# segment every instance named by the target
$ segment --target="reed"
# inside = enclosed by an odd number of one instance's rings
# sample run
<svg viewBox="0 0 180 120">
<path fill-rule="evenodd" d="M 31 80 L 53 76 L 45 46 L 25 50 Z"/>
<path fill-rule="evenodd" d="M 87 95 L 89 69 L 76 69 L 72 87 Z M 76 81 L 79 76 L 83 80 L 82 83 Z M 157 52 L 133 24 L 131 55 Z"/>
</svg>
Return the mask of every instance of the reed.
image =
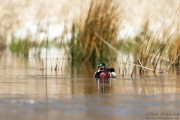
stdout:
<svg viewBox="0 0 180 120">
<path fill-rule="evenodd" d="M 66 34 L 68 34 L 66 25 L 64 28 L 64 32 L 60 39 L 60 42 L 56 43 L 59 39 L 51 42 L 50 40 L 45 40 L 42 42 L 37 42 L 40 40 L 36 40 L 36 42 L 31 41 L 31 36 L 27 36 L 24 40 L 12 37 L 12 41 L 9 47 L 13 53 L 21 54 L 27 57 L 31 48 L 36 47 L 38 52 L 43 47 L 47 48 L 51 45 L 64 49 L 63 57 L 68 54 L 72 59 L 72 66 L 77 65 L 77 67 L 81 66 L 88 62 L 94 67 L 98 61 L 108 62 L 115 61 L 118 53 L 120 53 L 128 55 L 125 61 L 122 61 L 123 67 L 123 76 L 126 72 L 126 65 L 130 63 L 128 62 L 130 54 L 133 54 L 134 62 L 134 68 L 132 72 L 139 70 L 139 74 L 147 74 L 149 69 L 155 73 L 164 71 L 163 65 L 166 67 L 166 71 L 170 71 L 170 70 L 178 72 L 180 68 L 180 37 L 178 32 L 176 35 L 177 30 L 172 34 L 173 25 L 179 17 L 180 4 L 175 11 L 173 8 L 174 18 L 171 25 L 165 28 L 164 25 L 168 19 L 168 14 L 171 9 L 172 3 L 169 4 L 164 17 L 158 31 L 150 31 L 150 23 L 151 19 L 144 20 L 144 24 L 142 25 L 143 31 L 137 35 L 134 39 L 128 39 L 127 33 L 124 40 L 118 40 L 117 36 L 122 23 L 123 17 L 126 16 L 126 13 L 121 11 L 121 5 L 119 1 L 115 3 L 115 0 L 101 0 L 99 1 L 91 0 L 90 6 L 87 15 L 86 19 L 84 21 L 79 18 L 76 22 L 75 19 L 71 29 L 71 34 L 72 36 L 70 42 L 66 45 L 64 38 Z M 0 34 L 0 40 L 3 40 L 3 42 L 0 41 L 0 50 L 5 48 L 5 43 L 7 38 L 21 25 L 19 20 L 14 16 L 18 16 L 22 11 L 20 5 L 17 10 L 18 4 L 14 4 L 10 2 L 4 3 L 3 2 L 4 6 L 0 18 L 0 22 L 4 23 L 0 29 L 1 33 Z M 64 64 L 63 58 L 61 62 L 60 59 L 56 59 L 55 64 L 56 64 L 54 70 L 59 70 L 57 69 Z M 41 9 L 38 12 L 36 17 L 41 19 L 46 18 L 44 15 L 45 12 Z M 41 31 L 40 22 L 37 34 L 37 37 L 40 32 L 48 32 L 46 31 Z M 5 10 L 12 11 L 6 13 Z M 161 36 L 162 30 L 164 35 Z M 133 23 L 133 19 L 129 22 Z M 67 20 L 64 21 L 66 24 Z M 24 9 L 27 7 L 23 7 Z"/>
<path fill-rule="evenodd" d="M 116 55 L 116 54 L 110 50 L 108 46 L 101 41 L 99 39 L 94 33 L 96 33 L 106 40 L 107 42 L 113 46 L 117 45 L 116 44 L 117 33 L 119 29 L 120 24 L 119 19 L 120 21 L 120 16 L 119 5 L 112 0 L 106 0 L 98 1 L 92 0 L 90 6 L 87 17 L 84 23 L 74 23 L 73 27 L 72 28 L 72 37 L 71 42 L 69 46 L 74 46 L 71 50 L 71 55 L 72 59 L 78 60 L 81 64 L 84 61 L 89 61 L 92 63 L 96 63 L 96 61 L 107 61 L 110 59 L 114 59 L 115 61 Z"/>
<path fill-rule="evenodd" d="M 172 45 L 171 46 L 169 53 L 169 59 L 170 61 L 167 68 L 167 70 L 168 72 L 171 67 L 172 67 L 173 71 L 172 69 L 172 72 L 176 71 L 178 74 L 180 70 L 180 45 L 179 34 L 175 39 Z"/>
<path fill-rule="evenodd" d="M 118 50 L 124 54 L 128 54 L 127 60 L 123 62 L 124 67 L 123 74 L 121 75 L 125 75 L 126 71 L 126 65 L 128 64 L 129 54 L 131 53 L 133 54 L 134 62 L 133 64 L 134 66 L 133 70 L 131 74 L 132 76 L 136 70 L 139 70 L 140 75 L 141 74 L 147 74 L 148 71 L 146 71 L 147 68 L 155 73 L 160 73 L 165 72 L 163 73 L 169 72 L 169 68 L 173 66 L 173 65 L 177 67 L 173 67 L 175 71 L 179 70 L 179 58 L 180 54 L 179 47 L 179 37 L 175 38 L 177 31 L 174 31 L 176 32 L 170 34 L 169 29 L 163 30 L 165 31 L 164 33 L 165 35 L 161 37 L 159 37 L 159 34 L 154 34 L 156 35 L 151 34 L 155 31 L 150 31 L 149 28 L 148 22 L 145 23 L 143 32 L 142 32 L 133 39 L 122 40 L 118 41 L 117 46 L 118 44 L 119 48 Z M 164 68 L 167 67 L 167 69 Z M 169 62 L 169 66 L 168 64 Z"/>
<path fill-rule="evenodd" d="M 16 53 L 18 56 L 22 54 L 24 57 L 28 57 L 30 48 L 35 47 L 33 46 L 37 46 L 36 42 L 30 41 L 30 39 L 28 36 L 27 38 L 22 40 L 23 39 L 18 39 L 14 37 L 13 37 L 10 45 L 9 46 L 10 50 L 12 53 Z"/>
</svg>

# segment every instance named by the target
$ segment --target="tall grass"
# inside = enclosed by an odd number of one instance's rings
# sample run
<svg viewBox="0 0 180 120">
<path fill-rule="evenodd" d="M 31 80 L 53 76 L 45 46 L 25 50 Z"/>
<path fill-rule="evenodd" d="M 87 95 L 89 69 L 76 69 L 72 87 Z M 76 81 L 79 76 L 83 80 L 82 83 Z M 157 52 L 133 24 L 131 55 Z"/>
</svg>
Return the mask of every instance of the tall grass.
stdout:
<svg viewBox="0 0 180 120">
<path fill-rule="evenodd" d="M 143 31 L 137 35 L 134 39 L 130 39 L 126 36 L 125 40 L 118 40 L 117 36 L 122 23 L 123 18 L 122 14 L 126 16 L 124 12 L 121 11 L 121 2 L 113 0 L 98 0 L 100 1 L 91 0 L 89 8 L 86 19 L 85 18 L 84 23 L 79 17 L 77 21 L 74 21 L 71 30 L 71 39 L 67 46 L 64 39 L 65 35 L 68 34 L 66 26 L 64 26 L 64 30 L 63 34 L 58 42 L 54 42 L 50 43 L 50 40 L 45 40 L 40 43 L 31 41 L 31 36 L 27 36 L 24 40 L 17 39 L 12 36 L 12 41 L 9 47 L 11 51 L 18 54 L 22 54 L 27 57 L 31 48 L 36 47 L 40 50 L 43 46 L 47 48 L 52 44 L 56 44 L 57 47 L 62 47 L 65 51 L 63 55 L 67 54 L 68 47 L 69 49 L 69 55 L 72 59 L 72 65 L 78 64 L 78 66 L 82 65 L 86 62 L 90 62 L 92 66 L 95 66 L 97 62 L 101 61 L 106 62 L 116 61 L 117 56 L 118 52 L 128 55 L 127 59 L 121 63 L 124 65 L 123 71 L 123 75 L 125 74 L 126 68 L 130 54 L 132 54 L 134 59 L 133 63 L 134 67 L 132 74 L 137 71 L 142 74 L 147 74 L 149 69 L 155 73 L 160 72 L 168 72 L 171 70 L 178 73 L 180 70 L 180 43 L 178 29 L 173 34 L 171 31 L 175 22 L 177 17 L 179 17 L 179 12 L 180 4 L 176 10 L 173 9 L 174 18 L 170 20 L 173 22 L 170 26 L 166 27 L 163 26 L 168 18 L 168 14 L 171 9 L 171 2 L 169 5 L 167 11 L 165 11 L 165 16 L 161 22 L 161 25 L 157 31 L 152 31 L 150 23 L 151 20 L 147 18 L 144 20 Z M 0 31 L 1 31 L 0 36 L 2 38 L 3 42 L 0 41 L 0 49 L 5 47 L 4 41 L 15 31 L 15 28 L 19 28 L 20 24 L 19 20 L 15 16 L 21 13 L 21 7 L 25 9 L 26 7 L 19 6 L 18 8 L 14 8 L 19 5 L 15 5 L 12 3 L 10 5 L 4 1 L 4 13 L 0 17 L 1 26 Z M 37 14 L 37 18 L 41 19 L 46 18 L 44 15 L 44 11 L 40 9 Z M 37 37 L 40 32 L 41 31 L 37 32 Z M 58 67 L 56 65 L 55 69 L 56 71 Z M 81 14 L 85 14 L 83 10 Z M 133 19 L 131 21 L 133 24 Z M 163 34 L 161 37 L 161 32 Z M 29 2 L 25 3 L 28 4 Z M 64 21 L 67 22 L 68 20 Z"/>
<path fill-rule="evenodd" d="M 172 69 L 172 72 L 176 71 L 178 74 L 180 71 L 180 40 L 179 35 L 178 35 L 172 44 L 169 52 L 169 59 L 170 61 L 167 68 L 167 70 L 168 72 L 171 67 L 172 67 L 173 71 Z"/>
<path fill-rule="evenodd" d="M 24 57 L 28 57 L 29 53 L 29 50 L 33 47 L 37 46 L 37 43 L 32 41 L 31 41 L 29 37 L 26 37 L 26 39 L 21 40 L 23 39 L 18 39 L 14 37 L 13 37 L 10 45 L 9 46 L 10 50 L 12 53 L 16 53 L 18 56 L 22 54 Z"/>
<path fill-rule="evenodd" d="M 159 37 L 159 34 L 153 35 L 152 34 L 153 31 L 150 31 L 148 21 L 144 26 L 143 32 L 142 32 L 133 39 L 127 39 L 126 41 L 122 40 L 118 41 L 117 46 L 119 46 L 118 50 L 125 54 L 133 53 L 134 63 L 132 63 L 134 66 L 133 70 L 131 74 L 132 76 L 138 69 L 140 74 L 146 74 L 147 76 L 148 71 L 152 71 L 156 74 L 157 73 L 163 73 L 170 72 L 170 68 L 172 67 L 171 71 L 175 71 L 179 72 L 179 68 L 180 66 L 179 62 L 180 56 L 180 42 L 178 34 L 176 38 L 177 30 L 173 33 L 164 35 L 161 37 Z M 123 75 L 122 73 L 123 76 L 126 70 L 126 66 L 129 55 L 128 55 L 127 60 L 123 62 L 124 66 Z M 166 30 L 164 30 L 168 32 L 170 31 Z"/>
<path fill-rule="evenodd" d="M 96 33 L 98 34 L 106 40 L 107 40 L 107 42 L 113 46 L 117 45 L 116 44 L 117 33 L 119 29 L 121 16 L 120 18 L 119 4 L 116 3 L 112 0 L 104 0 L 98 1 L 92 0 L 90 6 L 87 17 L 84 23 L 74 23 L 73 27 L 72 28 L 72 37 L 70 46 L 74 45 L 72 49 L 71 48 L 71 53 L 72 59 L 76 59 L 80 62 L 86 61 L 90 61 L 92 63 L 96 63 L 96 61 L 102 61 L 115 60 L 116 56 L 116 54 L 105 44 L 101 41 L 99 39 L 95 34 Z"/>
</svg>

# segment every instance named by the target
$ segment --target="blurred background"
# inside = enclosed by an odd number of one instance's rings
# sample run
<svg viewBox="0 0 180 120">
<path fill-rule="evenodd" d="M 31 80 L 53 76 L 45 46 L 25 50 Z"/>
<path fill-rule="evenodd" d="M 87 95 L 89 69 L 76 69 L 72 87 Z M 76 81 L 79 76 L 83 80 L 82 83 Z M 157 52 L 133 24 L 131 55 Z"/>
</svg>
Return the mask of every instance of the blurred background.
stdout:
<svg viewBox="0 0 180 120">
<path fill-rule="evenodd" d="M 1 0 L 0 11 L 1 9 L 0 18 L 0 47 L 1 51 L 8 49 L 11 53 L 22 56 L 26 58 L 33 57 L 45 58 L 50 55 L 57 59 L 61 58 L 71 60 L 72 66 L 81 66 L 85 63 L 91 64 L 92 67 L 95 67 L 97 63 L 101 61 L 107 62 L 112 65 L 114 61 L 120 64 L 128 63 L 130 62 L 136 64 L 139 59 L 143 66 L 149 67 L 155 70 L 160 66 L 166 66 L 167 71 L 173 64 L 175 67 L 174 69 L 179 71 L 180 50 L 179 29 L 179 23 L 180 3 L 176 0 L 132 0 L 104 0 L 100 1 L 90 0 L 37 0 L 39 1 L 31 0 Z M 55 66 L 60 66 L 59 64 L 55 64 Z M 54 52 L 50 52 L 47 53 L 48 50 Z"/>
</svg>

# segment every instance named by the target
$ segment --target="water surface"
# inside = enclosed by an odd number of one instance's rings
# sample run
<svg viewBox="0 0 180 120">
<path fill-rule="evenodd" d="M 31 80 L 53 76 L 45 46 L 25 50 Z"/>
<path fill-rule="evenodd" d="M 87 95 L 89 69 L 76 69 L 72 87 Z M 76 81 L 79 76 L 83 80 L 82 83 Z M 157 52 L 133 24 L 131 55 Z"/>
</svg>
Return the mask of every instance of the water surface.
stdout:
<svg viewBox="0 0 180 120">
<path fill-rule="evenodd" d="M 110 119 L 117 120 L 121 119 L 126 120 L 133 120 L 156 119 L 157 115 L 159 119 L 170 119 L 167 115 L 169 113 L 180 114 L 180 76 L 175 74 L 163 74 L 144 76 L 134 76 L 131 78 L 129 74 L 123 77 L 117 71 L 117 78 L 106 80 L 102 80 L 94 79 L 93 76 L 95 69 L 88 69 L 92 67 L 85 64 L 81 69 L 71 68 L 67 61 L 63 62 L 63 67 L 56 71 L 52 70 L 50 66 L 48 70 L 42 70 L 42 60 L 35 57 L 30 57 L 29 59 L 25 59 L 22 57 L 18 57 L 7 52 L 1 54 L 0 65 L 0 120 L 58 120 L 60 119 L 67 120 L 71 119 L 80 120 L 88 119 L 87 120 L 101 119 L 108 120 Z M 174 115 L 171 119 L 180 119 L 179 115 Z"/>
</svg>

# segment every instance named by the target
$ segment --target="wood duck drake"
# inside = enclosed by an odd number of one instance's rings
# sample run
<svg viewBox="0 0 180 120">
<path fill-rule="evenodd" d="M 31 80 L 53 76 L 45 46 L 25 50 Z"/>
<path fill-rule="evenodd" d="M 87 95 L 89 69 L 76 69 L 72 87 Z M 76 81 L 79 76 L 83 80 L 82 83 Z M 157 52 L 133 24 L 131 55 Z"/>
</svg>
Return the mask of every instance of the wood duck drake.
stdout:
<svg viewBox="0 0 180 120">
<path fill-rule="evenodd" d="M 98 65 L 98 70 L 95 72 L 94 77 L 97 78 L 115 78 L 116 76 L 115 69 L 113 68 L 107 68 L 104 63 L 100 62 Z"/>
</svg>

